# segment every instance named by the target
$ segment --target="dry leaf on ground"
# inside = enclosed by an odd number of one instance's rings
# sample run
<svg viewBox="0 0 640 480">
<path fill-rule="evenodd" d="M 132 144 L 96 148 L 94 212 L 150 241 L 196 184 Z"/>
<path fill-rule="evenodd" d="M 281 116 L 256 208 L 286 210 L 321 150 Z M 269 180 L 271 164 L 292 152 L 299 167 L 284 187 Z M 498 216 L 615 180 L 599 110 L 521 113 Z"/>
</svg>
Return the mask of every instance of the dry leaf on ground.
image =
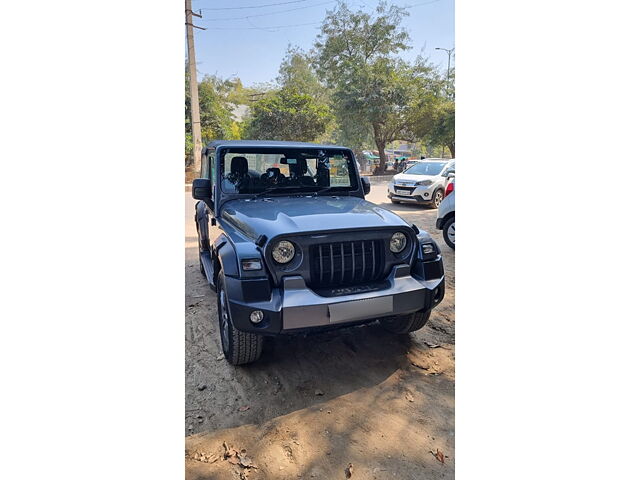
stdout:
<svg viewBox="0 0 640 480">
<path fill-rule="evenodd" d="M 352 463 L 349 463 L 348 467 L 345 470 L 345 474 L 347 479 L 351 478 L 351 477 L 353 473 L 353 467 Z"/>
</svg>

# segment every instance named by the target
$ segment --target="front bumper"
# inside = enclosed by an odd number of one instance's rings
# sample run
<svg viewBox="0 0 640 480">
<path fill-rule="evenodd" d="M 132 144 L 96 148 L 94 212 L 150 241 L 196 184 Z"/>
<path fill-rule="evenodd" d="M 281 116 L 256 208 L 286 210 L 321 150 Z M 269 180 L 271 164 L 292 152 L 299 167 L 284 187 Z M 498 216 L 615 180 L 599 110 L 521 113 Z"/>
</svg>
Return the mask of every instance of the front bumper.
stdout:
<svg viewBox="0 0 640 480">
<path fill-rule="evenodd" d="M 269 300 L 246 302 L 242 297 L 242 280 L 229 277 L 225 278 L 232 322 L 238 330 L 271 335 L 301 331 L 317 328 L 339 326 L 355 323 L 363 323 L 379 318 L 429 310 L 439 304 L 444 296 L 444 278 L 441 259 L 435 261 L 421 263 L 422 276 L 412 275 L 410 265 L 396 265 L 385 280 L 385 288 L 361 293 L 352 293 L 328 297 L 319 295 L 307 287 L 302 276 L 289 276 L 284 278 L 282 287 L 273 290 Z M 263 313 L 263 320 L 256 326 L 249 321 L 250 312 L 260 309 Z"/>
<path fill-rule="evenodd" d="M 436 185 L 435 183 L 428 186 L 422 186 L 400 187 L 396 188 L 396 184 L 388 183 L 388 198 L 399 201 L 414 202 L 431 202 Z"/>
</svg>

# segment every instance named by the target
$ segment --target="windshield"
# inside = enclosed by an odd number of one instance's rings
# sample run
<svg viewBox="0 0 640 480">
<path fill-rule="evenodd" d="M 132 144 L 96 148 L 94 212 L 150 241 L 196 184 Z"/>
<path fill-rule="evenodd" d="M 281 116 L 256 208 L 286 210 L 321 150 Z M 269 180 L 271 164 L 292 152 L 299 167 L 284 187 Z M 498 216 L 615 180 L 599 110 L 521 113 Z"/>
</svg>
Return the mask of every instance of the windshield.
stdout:
<svg viewBox="0 0 640 480">
<path fill-rule="evenodd" d="M 321 190 L 334 192 L 357 190 L 355 167 L 349 151 L 340 149 L 285 149 L 279 150 L 271 148 L 228 148 L 221 152 L 221 178 L 222 191 L 226 193 L 255 194 L 267 191 L 278 193 L 312 192 Z"/>
<path fill-rule="evenodd" d="M 424 175 L 429 175 L 434 176 L 439 174 L 447 163 L 431 162 L 419 162 L 409 168 L 403 172 L 407 174 Z"/>
</svg>

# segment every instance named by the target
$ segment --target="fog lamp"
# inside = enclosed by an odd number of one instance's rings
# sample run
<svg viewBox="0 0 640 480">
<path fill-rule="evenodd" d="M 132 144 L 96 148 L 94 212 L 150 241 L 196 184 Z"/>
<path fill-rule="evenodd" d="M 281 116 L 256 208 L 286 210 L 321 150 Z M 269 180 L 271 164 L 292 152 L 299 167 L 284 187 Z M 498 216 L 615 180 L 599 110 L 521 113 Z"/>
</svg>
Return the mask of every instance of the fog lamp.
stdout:
<svg viewBox="0 0 640 480">
<path fill-rule="evenodd" d="M 260 323 L 263 319 L 263 312 L 259 310 L 255 310 L 257 311 L 253 311 L 250 315 L 250 321 L 255 324 L 256 324 Z"/>
</svg>

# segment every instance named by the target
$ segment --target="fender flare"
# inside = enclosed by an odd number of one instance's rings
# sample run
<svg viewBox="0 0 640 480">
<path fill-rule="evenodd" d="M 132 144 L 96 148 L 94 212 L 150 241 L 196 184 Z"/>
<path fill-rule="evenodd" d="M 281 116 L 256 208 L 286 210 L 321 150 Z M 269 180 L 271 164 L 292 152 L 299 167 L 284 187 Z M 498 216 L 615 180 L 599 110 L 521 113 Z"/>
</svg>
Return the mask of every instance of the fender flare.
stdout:
<svg viewBox="0 0 640 480">
<path fill-rule="evenodd" d="M 226 235 L 222 234 L 216 240 L 214 244 L 214 254 L 212 257 L 214 264 L 214 271 L 216 282 L 217 280 L 217 276 L 220 270 L 224 271 L 225 275 L 238 277 L 239 275 L 237 256 L 234 247 Z"/>
</svg>

